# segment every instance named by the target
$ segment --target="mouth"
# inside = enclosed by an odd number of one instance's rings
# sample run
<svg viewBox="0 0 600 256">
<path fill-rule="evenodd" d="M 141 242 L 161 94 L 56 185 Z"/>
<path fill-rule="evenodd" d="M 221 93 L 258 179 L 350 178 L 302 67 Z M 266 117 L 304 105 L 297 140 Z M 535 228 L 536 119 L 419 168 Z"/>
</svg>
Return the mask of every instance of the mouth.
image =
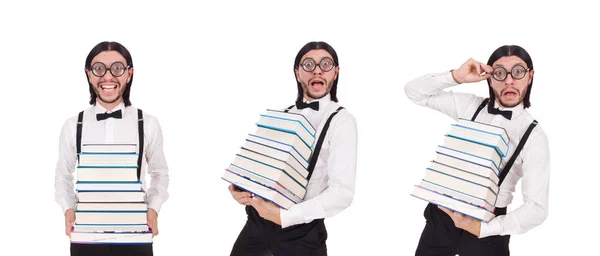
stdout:
<svg viewBox="0 0 600 256">
<path fill-rule="evenodd" d="M 325 82 L 321 80 L 314 80 L 310 82 L 310 86 L 314 88 L 322 88 L 325 84 Z"/>
<path fill-rule="evenodd" d="M 512 90 L 510 90 L 503 92 L 503 94 L 502 95 L 506 97 L 514 97 L 518 96 L 518 93 L 516 91 Z"/>
<path fill-rule="evenodd" d="M 99 86 L 102 90 L 103 91 L 109 92 L 114 90 L 118 87 L 117 86 L 116 84 L 102 84 Z"/>
</svg>

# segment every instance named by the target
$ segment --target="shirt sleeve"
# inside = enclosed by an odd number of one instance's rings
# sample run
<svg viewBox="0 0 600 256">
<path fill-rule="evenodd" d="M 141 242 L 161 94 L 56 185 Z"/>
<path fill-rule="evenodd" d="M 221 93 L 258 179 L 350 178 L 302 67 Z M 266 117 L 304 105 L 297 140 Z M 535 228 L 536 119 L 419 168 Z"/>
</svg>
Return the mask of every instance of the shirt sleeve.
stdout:
<svg viewBox="0 0 600 256">
<path fill-rule="evenodd" d="M 168 174 L 169 170 L 163 150 L 163 137 L 160 125 L 156 118 L 148 118 L 148 147 L 146 148 L 147 172 L 150 174 L 151 182 L 147 192 L 148 207 L 153 209 L 158 213 L 163 203 L 168 199 L 169 195 L 168 191 L 167 191 L 169 183 L 169 176 Z"/>
<path fill-rule="evenodd" d="M 453 78 L 451 72 L 448 72 L 429 74 L 416 78 L 405 85 L 405 92 L 409 100 L 418 105 L 430 108 L 446 114 L 456 120 L 464 113 L 471 104 L 478 104 L 477 101 L 481 102 L 481 99 L 472 94 L 459 93 L 450 91 L 444 91 L 444 89 L 452 87 L 458 84 Z"/>
<path fill-rule="evenodd" d="M 329 137 L 329 150 L 330 154 L 327 160 L 327 173 L 328 181 L 326 189 L 321 192 L 318 196 L 294 205 L 287 210 L 281 210 L 280 213 L 282 228 L 288 227 L 294 225 L 311 222 L 312 220 L 330 217 L 340 212 L 349 206 L 353 200 L 355 188 L 357 145 L 357 126 L 355 118 L 352 115 L 348 114 L 341 117 L 335 126 L 333 120 L 331 128 L 326 136 Z"/>
<path fill-rule="evenodd" d="M 506 215 L 496 217 L 491 221 L 487 223 L 481 223 L 480 238 L 496 235 L 505 235 L 522 234 L 544 222 L 548 215 L 549 182 L 550 172 L 550 162 L 549 145 L 547 137 L 539 125 L 533 131 L 530 137 L 523 148 L 521 154 L 523 161 L 523 176 L 521 182 L 521 188 L 523 195 L 523 204 Z"/>
<path fill-rule="evenodd" d="M 73 173 L 75 169 L 77 159 L 77 155 L 75 141 L 76 133 L 75 135 L 76 123 L 74 119 L 68 119 L 63 126 L 59 138 L 59 146 L 58 151 L 59 157 L 56 165 L 55 174 L 55 200 L 61 207 L 64 212 L 71 208 L 74 209 L 77 201 L 74 189 L 74 178 Z"/>
</svg>

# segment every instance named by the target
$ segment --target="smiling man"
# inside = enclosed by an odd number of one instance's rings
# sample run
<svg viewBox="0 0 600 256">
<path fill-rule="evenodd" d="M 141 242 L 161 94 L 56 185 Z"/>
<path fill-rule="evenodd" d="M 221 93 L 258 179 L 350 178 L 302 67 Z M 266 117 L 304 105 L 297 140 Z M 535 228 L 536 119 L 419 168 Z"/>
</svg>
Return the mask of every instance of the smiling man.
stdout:
<svg viewBox="0 0 600 256">
<path fill-rule="evenodd" d="M 77 156 L 83 144 L 136 144 L 138 149 L 138 178 L 142 184 L 142 188 L 146 193 L 146 200 L 148 204 L 147 218 L 149 227 L 152 231 L 153 236 L 158 234 L 157 216 L 161 206 L 168 198 L 167 188 L 169 183 L 168 168 L 163 152 L 163 141 L 161 128 L 156 118 L 131 106 L 130 95 L 134 71 L 132 58 L 128 50 L 118 42 L 102 42 L 95 46 L 86 58 L 85 71 L 89 87 L 91 107 L 64 122 L 60 136 L 59 145 L 59 156 L 55 173 L 55 197 L 57 202 L 63 209 L 65 220 L 65 231 L 67 236 L 71 236 L 71 231 L 75 221 L 75 210 L 77 203 L 77 197 L 74 189 L 73 176 L 78 160 Z M 152 244 L 81 244 L 71 243 L 71 255 L 153 255 Z M 151 176 L 151 183 L 148 190 L 144 170 Z"/>
<path fill-rule="evenodd" d="M 327 255 L 326 243 L 327 233 L 324 223 L 324 218 L 333 216 L 350 206 L 354 196 L 356 169 L 357 139 L 357 127 L 355 117 L 337 103 L 337 87 L 339 76 L 339 61 L 335 50 L 325 42 L 308 42 L 298 53 L 294 62 L 294 70 L 298 92 L 296 104 L 287 109 L 292 113 L 299 113 L 305 116 L 317 130 L 316 139 L 324 135 L 320 151 L 313 149 L 310 164 L 314 168 L 308 184 L 304 201 L 284 210 L 272 203 L 264 201 L 259 197 L 252 197 L 250 193 L 240 191 L 232 185 L 228 187 L 233 198 L 239 203 L 246 206 L 247 221 L 232 249 L 231 255 Z M 314 147 L 319 149 L 319 143 Z"/>
<path fill-rule="evenodd" d="M 446 72 L 426 75 L 409 82 L 405 87 L 406 94 L 413 103 L 440 111 L 456 120 L 463 118 L 502 127 L 506 129 L 510 139 L 508 154 L 502 159 L 500 180 L 502 180 L 496 203 L 495 218 L 487 224 L 455 212 L 430 204 L 426 207 L 424 214 L 426 221 L 416 252 L 417 256 L 434 255 L 459 255 L 464 256 L 487 255 L 509 255 L 509 243 L 510 235 L 523 233 L 541 224 L 548 216 L 548 201 L 550 166 L 549 143 L 545 133 L 526 109 L 531 106 L 530 100 L 534 71 L 531 57 L 523 48 L 513 45 L 506 45 L 493 52 L 486 65 L 469 58 L 459 69 Z M 479 82 L 486 79 L 489 89 L 489 99 L 471 94 L 459 93 L 443 90 L 458 84 Z M 507 213 L 507 207 L 512 201 L 516 183 L 521 180 L 524 203 Z"/>
</svg>

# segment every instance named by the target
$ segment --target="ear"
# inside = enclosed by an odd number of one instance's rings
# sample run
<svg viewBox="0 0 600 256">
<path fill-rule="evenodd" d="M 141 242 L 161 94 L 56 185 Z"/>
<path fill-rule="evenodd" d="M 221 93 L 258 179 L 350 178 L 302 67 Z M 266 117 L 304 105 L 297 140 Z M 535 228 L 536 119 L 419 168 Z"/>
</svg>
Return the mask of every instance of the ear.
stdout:
<svg viewBox="0 0 600 256">
<path fill-rule="evenodd" d="M 534 70 L 530 70 L 529 73 L 530 74 L 528 84 L 529 85 L 531 84 L 534 74 Z"/>
<path fill-rule="evenodd" d="M 334 81 L 337 80 L 338 75 L 340 67 L 338 66 L 336 66 L 335 69 L 335 74 Z"/>
<path fill-rule="evenodd" d="M 134 72 L 134 68 L 132 67 L 127 70 L 129 75 L 128 76 L 127 82 L 128 84 L 131 80 L 131 78 Z"/>
<path fill-rule="evenodd" d="M 92 75 L 90 70 L 86 68 L 87 69 L 85 69 L 89 84 L 90 82 L 91 84 L 91 77 Z"/>
<path fill-rule="evenodd" d="M 294 70 L 296 77 L 297 82 L 300 82 L 299 74 L 299 70 L 298 69 L 294 69 Z"/>
</svg>

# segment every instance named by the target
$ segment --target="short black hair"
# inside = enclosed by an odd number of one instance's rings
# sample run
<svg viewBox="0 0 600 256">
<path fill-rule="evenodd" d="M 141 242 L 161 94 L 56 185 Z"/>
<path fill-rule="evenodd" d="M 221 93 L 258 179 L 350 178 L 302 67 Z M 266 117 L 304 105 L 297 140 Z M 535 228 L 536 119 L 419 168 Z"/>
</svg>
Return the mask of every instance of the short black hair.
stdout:
<svg viewBox="0 0 600 256">
<path fill-rule="evenodd" d="M 330 45 L 325 42 L 319 41 L 312 41 L 303 46 L 298 53 L 295 59 L 294 64 L 294 76 L 296 79 L 296 70 L 299 68 L 301 59 L 305 54 L 312 50 L 322 49 L 328 52 L 333 58 L 335 66 L 339 66 L 339 62 L 337 54 L 334 49 Z M 330 92 L 331 101 L 338 102 L 337 95 L 337 85 L 339 78 L 339 74 L 338 74 L 332 85 Z M 302 101 L 304 93 L 300 82 L 297 81 L 297 87 L 298 93 L 296 101 Z"/>
<path fill-rule="evenodd" d="M 86 78 L 88 82 L 89 86 L 90 98 L 89 104 L 94 105 L 96 104 L 97 96 L 96 92 L 94 91 L 93 86 L 89 81 L 87 74 L 87 70 L 91 70 L 91 63 L 92 59 L 102 52 L 107 51 L 115 51 L 119 53 L 124 57 L 126 61 L 125 65 L 131 68 L 133 67 L 132 57 L 130 53 L 124 46 L 117 42 L 104 41 L 96 45 L 89 53 L 86 59 L 85 65 L 86 73 Z M 130 92 L 133 79 L 133 74 L 132 74 L 128 83 L 127 84 L 122 96 L 123 100 L 125 106 L 131 106 L 130 96 Z"/>
<path fill-rule="evenodd" d="M 515 45 L 504 45 L 495 50 L 491 55 L 486 65 L 492 66 L 494 62 L 503 57 L 508 56 L 514 56 L 518 57 L 524 61 L 531 70 L 533 70 L 533 65 L 531 57 L 525 49 L 519 46 Z M 533 77 L 532 77 L 525 96 L 523 101 L 524 105 L 524 109 L 530 107 L 530 98 L 533 82 Z M 487 81 L 489 89 L 490 101 L 492 105 L 495 100 L 495 95 L 491 85 L 490 77 Z"/>
</svg>

